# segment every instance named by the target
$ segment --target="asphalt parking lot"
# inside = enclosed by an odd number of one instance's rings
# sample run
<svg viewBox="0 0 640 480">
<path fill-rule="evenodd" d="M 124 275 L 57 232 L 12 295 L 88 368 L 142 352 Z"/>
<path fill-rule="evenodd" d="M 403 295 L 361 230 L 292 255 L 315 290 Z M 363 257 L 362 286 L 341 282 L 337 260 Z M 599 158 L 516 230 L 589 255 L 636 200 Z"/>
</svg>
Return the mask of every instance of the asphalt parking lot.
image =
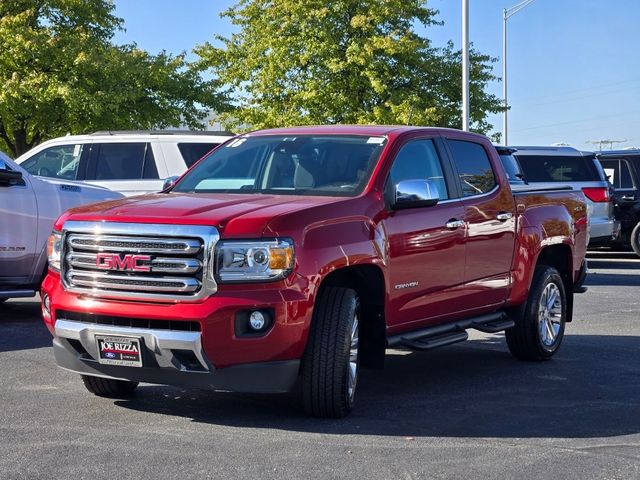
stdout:
<svg viewBox="0 0 640 480">
<path fill-rule="evenodd" d="M 333 478 L 406 479 L 429 478 L 640 479 L 640 260 L 629 254 L 598 253 L 590 255 L 589 292 L 576 298 L 575 322 L 569 324 L 562 349 L 552 361 L 534 364 L 518 362 L 509 355 L 502 335 L 473 334 L 469 342 L 424 353 L 390 352 L 384 372 L 363 372 L 355 411 L 348 419 L 324 421 L 305 417 L 295 395 L 265 396 L 226 394 L 144 385 L 131 400 L 100 399 L 87 393 L 78 377 L 54 366 L 49 334 L 41 322 L 37 300 L 13 300 L 0 307 L 0 478 L 103 478 L 107 479 L 222 478 Z"/>
</svg>

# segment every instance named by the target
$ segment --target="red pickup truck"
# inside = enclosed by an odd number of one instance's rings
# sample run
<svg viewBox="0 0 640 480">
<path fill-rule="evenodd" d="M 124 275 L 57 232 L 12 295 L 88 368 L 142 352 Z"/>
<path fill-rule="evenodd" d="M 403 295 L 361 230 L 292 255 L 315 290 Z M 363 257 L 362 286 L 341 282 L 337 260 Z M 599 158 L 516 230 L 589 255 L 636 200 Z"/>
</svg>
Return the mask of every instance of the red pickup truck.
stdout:
<svg viewBox="0 0 640 480">
<path fill-rule="evenodd" d="M 241 392 L 286 392 L 300 381 L 305 411 L 315 416 L 342 417 L 353 408 L 359 367 L 381 368 L 386 347 L 424 350 L 466 340 L 468 328 L 493 333 L 505 330 L 509 351 L 522 360 L 547 360 L 561 347 L 566 322 L 572 321 L 573 293 L 584 261 L 588 218 L 582 193 L 560 188 L 537 190 L 522 186 L 513 192 L 494 146 L 483 136 L 448 129 L 370 126 L 330 126 L 266 130 L 239 136 L 217 148 L 162 193 L 101 203 L 68 211 L 57 220 L 49 244 L 49 271 L 41 290 L 43 319 L 52 334 L 56 361 L 62 368 L 80 374 L 88 390 L 104 397 L 130 394 L 140 382 L 200 387 Z"/>
</svg>

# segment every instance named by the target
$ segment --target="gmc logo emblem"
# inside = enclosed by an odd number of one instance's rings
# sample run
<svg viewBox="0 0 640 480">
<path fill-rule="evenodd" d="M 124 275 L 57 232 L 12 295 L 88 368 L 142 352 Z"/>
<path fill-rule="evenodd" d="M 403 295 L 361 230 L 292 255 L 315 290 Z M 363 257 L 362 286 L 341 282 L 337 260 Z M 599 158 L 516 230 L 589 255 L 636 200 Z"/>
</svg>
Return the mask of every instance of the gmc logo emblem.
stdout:
<svg viewBox="0 0 640 480">
<path fill-rule="evenodd" d="M 103 270 L 114 270 L 138 272 L 150 272 L 150 266 L 140 264 L 143 262 L 149 262 L 152 258 L 147 255 L 137 255 L 129 254 L 121 256 L 119 254 L 107 253 L 99 253 L 96 257 L 96 267 Z"/>
</svg>

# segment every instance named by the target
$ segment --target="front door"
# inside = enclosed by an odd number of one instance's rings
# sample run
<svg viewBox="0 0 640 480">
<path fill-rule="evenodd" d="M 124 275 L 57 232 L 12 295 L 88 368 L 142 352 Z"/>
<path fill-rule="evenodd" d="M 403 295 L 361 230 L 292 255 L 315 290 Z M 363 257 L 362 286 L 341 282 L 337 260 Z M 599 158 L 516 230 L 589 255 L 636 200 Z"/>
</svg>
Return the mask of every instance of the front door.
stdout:
<svg viewBox="0 0 640 480">
<path fill-rule="evenodd" d="M 0 289 L 13 288 L 23 286 L 30 280 L 36 256 L 38 210 L 35 196 L 29 180 L 26 176 L 20 179 L 5 180 L 3 175 L 0 175 Z M 13 170 L 18 171 L 17 167 L 13 169 L 0 158 L 0 173 Z"/>
<path fill-rule="evenodd" d="M 462 202 L 451 194 L 444 172 L 451 171 L 445 164 L 434 139 L 422 138 L 408 141 L 400 149 L 392 165 L 388 180 L 391 187 L 402 180 L 429 179 L 438 186 L 441 201 L 435 206 L 393 211 L 381 224 L 389 240 L 389 297 L 387 321 L 390 331 L 426 326 L 444 320 L 457 310 L 455 287 L 461 285 L 464 277 L 465 235 L 463 227 L 452 227 L 452 222 L 461 220 L 464 213 Z"/>
</svg>

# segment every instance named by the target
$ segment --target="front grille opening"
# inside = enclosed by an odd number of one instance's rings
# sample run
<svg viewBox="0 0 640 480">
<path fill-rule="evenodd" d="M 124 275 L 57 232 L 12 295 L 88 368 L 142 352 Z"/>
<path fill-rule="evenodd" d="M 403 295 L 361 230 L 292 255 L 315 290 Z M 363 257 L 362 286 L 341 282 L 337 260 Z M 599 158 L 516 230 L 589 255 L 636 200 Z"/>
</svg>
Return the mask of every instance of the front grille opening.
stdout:
<svg viewBox="0 0 640 480">
<path fill-rule="evenodd" d="M 90 357 L 90 356 L 87 351 L 82 345 L 80 341 L 75 339 L 66 339 L 70 346 L 82 357 Z"/>
<path fill-rule="evenodd" d="M 182 370 L 195 371 L 206 371 L 206 369 L 197 358 L 193 352 L 189 350 L 182 350 L 176 349 L 171 351 L 173 355 L 174 364 L 176 364 L 176 367 Z"/>
<path fill-rule="evenodd" d="M 97 315 L 86 313 L 58 310 L 56 313 L 56 318 L 85 323 L 101 325 L 160 330 L 171 330 L 197 332 L 201 332 L 201 326 L 199 322 L 194 321 L 143 319 L 113 316 Z"/>
</svg>

